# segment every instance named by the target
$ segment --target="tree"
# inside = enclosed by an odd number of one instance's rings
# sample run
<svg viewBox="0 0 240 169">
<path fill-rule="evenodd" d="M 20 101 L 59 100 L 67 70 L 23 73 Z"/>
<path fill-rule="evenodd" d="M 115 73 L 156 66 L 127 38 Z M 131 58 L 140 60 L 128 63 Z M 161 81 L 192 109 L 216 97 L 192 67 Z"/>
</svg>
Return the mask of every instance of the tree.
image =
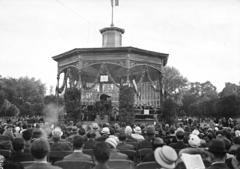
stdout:
<svg viewBox="0 0 240 169">
<path fill-rule="evenodd" d="M 77 119 L 80 115 L 81 107 L 81 90 L 80 90 L 76 88 L 67 88 L 66 90 L 65 88 L 64 99 L 65 103 L 65 107 L 67 115 L 71 118 Z"/>
<path fill-rule="evenodd" d="M 214 106 L 218 97 L 218 92 L 217 94 L 216 87 L 209 81 L 207 81 L 203 83 L 197 82 L 190 83 L 188 86 L 188 87 L 187 91 L 186 89 L 183 98 L 183 108 L 186 114 L 192 116 L 196 116 L 200 117 L 203 116 L 211 116 L 214 114 L 216 114 L 216 109 Z"/>
<path fill-rule="evenodd" d="M 119 118 L 121 122 L 132 123 L 134 119 L 134 108 L 133 110 L 134 102 L 134 95 L 135 93 L 133 88 L 128 86 L 121 86 L 119 92 Z"/>
<path fill-rule="evenodd" d="M 225 97 L 233 95 L 238 96 L 240 96 L 240 86 L 229 82 L 225 83 L 225 86 L 221 92 L 219 93 L 220 97 Z"/>
<path fill-rule="evenodd" d="M 166 122 L 168 123 L 172 123 L 174 122 L 177 115 L 177 112 L 178 106 L 173 100 L 168 98 L 168 99 L 165 100 L 163 106 L 163 114 L 162 118 L 165 119 Z"/>
<path fill-rule="evenodd" d="M 232 95 L 228 96 L 220 98 L 217 104 L 217 111 L 219 112 L 219 116 L 222 117 L 238 117 L 240 113 L 240 97 L 235 95 Z"/>
<path fill-rule="evenodd" d="M 15 116 L 19 114 L 19 110 L 15 105 L 11 103 L 6 99 L 5 99 L 1 107 L 0 108 L 0 116 L 4 117 L 8 116 L 10 117 Z"/>
<path fill-rule="evenodd" d="M 164 67 L 163 72 L 163 85 L 165 98 L 170 98 L 174 101 L 179 104 L 181 104 L 181 102 L 183 91 L 187 84 L 187 79 L 183 77 L 177 69 L 173 67 Z"/>
<path fill-rule="evenodd" d="M 43 109 L 44 103 L 43 105 L 43 100 L 45 92 L 45 86 L 40 80 L 36 80 L 33 78 L 23 77 L 18 79 L 10 78 L 2 78 L 0 79 L 1 91 L 4 92 L 4 97 L 10 102 L 15 105 L 19 108 L 21 114 L 24 115 L 28 114 L 30 115 L 34 115 L 34 113 L 39 114 L 41 114 Z M 26 108 L 26 104 L 29 106 L 27 110 Z"/>
</svg>

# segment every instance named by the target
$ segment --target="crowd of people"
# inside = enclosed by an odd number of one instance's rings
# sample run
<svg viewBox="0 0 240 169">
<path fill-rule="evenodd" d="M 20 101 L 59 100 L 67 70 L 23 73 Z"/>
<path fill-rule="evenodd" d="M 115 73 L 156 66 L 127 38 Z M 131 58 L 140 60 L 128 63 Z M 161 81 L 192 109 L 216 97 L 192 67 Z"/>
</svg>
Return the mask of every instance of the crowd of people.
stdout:
<svg viewBox="0 0 240 169">
<path fill-rule="evenodd" d="M 32 165 L 25 167 L 29 169 L 41 168 L 54 169 L 60 169 L 56 164 L 57 160 L 64 161 L 80 161 L 92 163 L 94 168 L 99 169 L 109 169 L 108 161 L 115 160 L 128 160 L 133 161 L 135 167 L 144 162 L 155 162 L 159 168 L 174 169 L 189 169 L 189 166 L 183 157 L 187 154 L 190 155 L 199 155 L 204 168 L 213 169 L 240 169 L 240 126 L 231 119 L 214 121 L 212 120 L 205 121 L 200 121 L 189 119 L 173 125 L 159 123 L 154 125 L 138 124 L 128 124 L 118 123 L 110 124 L 108 123 L 100 124 L 93 122 L 83 122 L 75 123 L 71 121 L 56 125 L 42 121 L 38 123 L 31 123 L 23 119 L 15 120 L 0 121 L 0 160 L 2 168 L 7 169 L 16 169 L 24 167 L 24 161 L 32 161 Z M 51 152 L 69 152 L 61 159 L 55 159 L 50 156 Z M 7 156 L 3 150 L 10 152 Z"/>
</svg>

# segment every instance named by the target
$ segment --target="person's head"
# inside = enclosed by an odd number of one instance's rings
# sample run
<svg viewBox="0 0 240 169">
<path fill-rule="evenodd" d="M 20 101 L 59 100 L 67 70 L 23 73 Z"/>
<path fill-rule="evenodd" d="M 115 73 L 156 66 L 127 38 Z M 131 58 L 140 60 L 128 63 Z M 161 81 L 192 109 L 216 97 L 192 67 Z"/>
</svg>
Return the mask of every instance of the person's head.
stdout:
<svg viewBox="0 0 240 169">
<path fill-rule="evenodd" d="M 13 150 L 17 152 L 19 152 L 23 150 L 24 148 L 24 140 L 21 138 L 15 138 L 12 143 L 13 147 Z"/>
<path fill-rule="evenodd" d="M 101 131 L 101 134 L 104 135 L 109 135 L 110 133 L 110 129 L 107 127 L 103 127 Z"/>
<path fill-rule="evenodd" d="M 87 138 L 92 139 L 94 139 L 96 137 L 96 133 L 93 131 L 91 131 L 87 133 Z"/>
<path fill-rule="evenodd" d="M 35 139 L 42 137 L 43 135 L 42 131 L 39 129 L 34 129 L 32 134 L 32 138 Z"/>
<path fill-rule="evenodd" d="M 176 162 L 178 157 L 176 152 L 172 147 L 168 146 L 164 146 L 162 147 L 158 147 L 154 152 L 155 161 L 163 168 L 168 169 L 174 169 L 175 167 L 175 162 Z"/>
<path fill-rule="evenodd" d="M 190 134 L 188 142 L 191 147 L 196 148 L 200 146 L 201 144 L 201 140 L 198 136 L 194 134 Z"/>
<path fill-rule="evenodd" d="M 178 141 L 182 141 L 184 138 L 184 132 L 180 130 L 176 132 L 176 138 Z"/>
<path fill-rule="evenodd" d="M 50 150 L 50 146 L 47 140 L 43 138 L 37 138 L 39 139 L 35 139 L 32 144 L 31 147 L 31 153 L 34 159 L 38 160 L 42 160 L 42 159 L 46 158 Z"/>
<path fill-rule="evenodd" d="M 162 147 L 164 144 L 164 142 L 162 138 L 158 137 L 154 138 L 152 142 L 152 146 L 153 150 L 154 150 L 159 147 Z"/>
<path fill-rule="evenodd" d="M 108 143 L 102 142 L 99 143 L 98 142 L 94 148 L 93 152 L 96 162 L 99 163 L 103 164 L 107 162 L 109 160 L 110 154 L 109 148 L 107 144 Z"/>
<path fill-rule="evenodd" d="M 141 134 L 142 132 L 140 127 L 138 126 L 134 128 L 135 135 L 136 134 Z"/>
<path fill-rule="evenodd" d="M 25 141 L 30 141 L 32 137 L 32 130 L 31 129 L 27 129 L 22 132 L 22 136 Z"/>
<path fill-rule="evenodd" d="M 108 138 L 104 141 L 107 143 L 108 143 L 110 149 L 116 149 L 116 148 L 118 144 L 118 143 L 115 138 L 109 137 L 111 138 Z"/>
<path fill-rule="evenodd" d="M 126 134 L 124 132 L 120 132 L 119 136 L 118 136 L 120 141 L 122 141 L 122 142 L 126 140 Z"/>
<path fill-rule="evenodd" d="M 80 129 L 79 127 L 78 133 L 80 136 L 84 136 L 86 132 L 84 128 L 82 126 Z"/>
<path fill-rule="evenodd" d="M 63 134 L 63 133 L 60 127 L 56 127 L 52 132 L 52 137 L 54 141 L 59 141 L 61 138 Z"/>
<path fill-rule="evenodd" d="M 132 134 L 132 128 L 130 126 L 126 126 L 125 129 L 125 133 L 128 137 L 129 136 Z"/>
<path fill-rule="evenodd" d="M 152 138 L 155 136 L 155 128 L 153 126 L 149 126 L 148 128 L 147 126 L 146 133 L 147 137 Z"/>
<path fill-rule="evenodd" d="M 115 135 L 115 129 L 112 127 L 108 128 L 110 129 L 110 135 Z"/>
<path fill-rule="evenodd" d="M 219 139 L 213 139 L 210 143 L 208 149 L 208 151 L 212 153 L 214 157 L 215 160 L 221 160 L 225 159 L 226 154 L 226 150 L 224 141 Z"/>
<path fill-rule="evenodd" d="M 84 139 L 82 136 L 76 135 L 75 137 L 74 135 L 73 142 L 73 148 L 76 149 L 81 149 L 83 147 Z"/>
</svg>

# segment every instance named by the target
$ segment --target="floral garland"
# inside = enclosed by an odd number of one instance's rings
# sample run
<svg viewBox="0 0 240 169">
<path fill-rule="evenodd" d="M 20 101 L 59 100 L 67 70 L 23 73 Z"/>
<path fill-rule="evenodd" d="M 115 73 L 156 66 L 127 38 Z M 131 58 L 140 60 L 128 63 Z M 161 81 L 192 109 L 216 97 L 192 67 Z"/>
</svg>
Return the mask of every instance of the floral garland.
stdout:
<svg viewBox="0 0 240 169">
<path fill-rule="evenodd" d="M 97 85 L 99 77 L 100 77 L 100 72 L 102 71 L 99 71 L 96 77 L 96 78 L 91 86 L 88 87 L 83 85 L 83 89 L 86 90 L 91 90 L 92 89 Z M 101 70 L 101 69 L 100 68 L 100 70 Z"/>
<path fill-rule="evenodd" d="M 106 72 L 112 82 L 119 88 L 120 88 L 120 85 L 118 84 L 117 83 L 114 79 L 111 74 L 107 68 L 107 67 L 104 66 Z"/>
<path fill-rule="evenodd" d="M 62 86 L 59 88 L 59 86 L 56 87 L 56 90 L 59 94 L 63 92 L 65 88 L 66 84 L 67 78 L 66 72 L 64 72 L 64 78 Z"/>
<path fill-rule="evenodd" d="M 157 89 L 154 83 L 154 80 L 153 82 L 149 74 L 149 70 L 147 68 L 147 77 L 150 82 L 151 86 L 156 92 L 160 92 L 160 89 Z"/>
</svg>

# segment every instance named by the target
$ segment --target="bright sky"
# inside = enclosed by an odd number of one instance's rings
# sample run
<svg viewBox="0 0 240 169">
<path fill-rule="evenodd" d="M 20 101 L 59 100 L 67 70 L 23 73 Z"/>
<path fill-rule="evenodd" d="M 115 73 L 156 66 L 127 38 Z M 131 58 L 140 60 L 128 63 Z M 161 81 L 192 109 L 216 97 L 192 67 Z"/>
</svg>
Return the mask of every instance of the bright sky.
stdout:
<svg viewBox="0 0 240 169">
<path fill-rule="evenodd" d="M 119 6 L 115 8 L 115 15 L 114 19 L 115 26 L 124 28 L 126 32 L 123 36 L 123 46 L 132 46 L 164 53 L 170 53 L 168 65 L 176 67 L 180 72 L 184 76 L 191 82 L 199 81 L 200 82 L 210 81 L 221 91 L 226 81 L 238 84 L 240 81 L 240 0 L 119 0 Z M 57 64 L 51 57 L 74 48 L 95 47 L 101 47 L 101 36 L 99 29 L 110 26 L 111 16 L 111 11 L 110 0 L 0 0 L 0 75 L 7 77 L 13 77 L 17 78 L 23 76 L 36 77 L 48 86 L 56 86 Z"/>
</svg>

